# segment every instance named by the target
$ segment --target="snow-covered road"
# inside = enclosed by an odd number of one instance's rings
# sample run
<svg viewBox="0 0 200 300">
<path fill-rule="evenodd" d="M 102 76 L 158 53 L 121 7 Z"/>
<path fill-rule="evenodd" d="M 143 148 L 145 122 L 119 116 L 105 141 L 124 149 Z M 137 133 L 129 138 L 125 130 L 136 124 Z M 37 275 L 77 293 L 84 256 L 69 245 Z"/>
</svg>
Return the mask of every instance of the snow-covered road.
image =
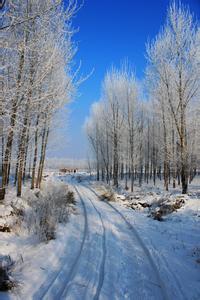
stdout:
<svg viewBox="0 0 200 300">
<path fill-rule="evenodd" d="M 0 293 L 0 299 L 27 300 L 31 299 L 38 300 L 42 299 L 55 300 L 63 299 L 76 300 L 88 300 L 99 299 L 103 300 L 146 299 L 195 300 L 200 299 L 200 284 L 198 255 L 199 235 L 198 199 L 191 199 L 187 201 L 184 208 L 172 214 L 163 222 L 159 222 L 147 217 L 148 213 L 133 210 L 124 206 L 124 202 L 117 201 L 113 202 L 102 201 L 98 194 L 102 192 L 102 187 L 85 180 L 78 183 L 76 178 L 69 176 L 57 177 L 53 175 L 52 179 L 56 187 L 61 180 L 63 185 L 67 185 L 73 190 L 77 201 L 76 210 L 70 210 L 69 222 L 57 225 L 56 238 L 46 243 L 38 243 L 35 236 L 19 235 L 12 233 L 0 233 L 0 247 L 3 255 L 10 255 L 16 263 L 12 274 L 17 283 L 17 287 L 8 293 Z M 50 178 L 49 185 L 53 185 Z"/>
<path fill-rule="evenodd" d="M 116 208 L 110 204 L 99 200 L 98 195 L 89 186 L 79 185 L 73 186 L 76 192 L 79 210 L 79 225 L 81 230 L 80 235 L 77 240 L 73 240 L 66 241 L 72 251 L 67 251 L 65 260 L 60 270 L 51 277 L 35 294 L 33 299 L 68 299 L 72 300 L 87 299 L 110 299 L 168 299 L 167 293 L 166 289 L 153 260 L 148 250 L 143 243 L 136 230 Z"/>
</svg>

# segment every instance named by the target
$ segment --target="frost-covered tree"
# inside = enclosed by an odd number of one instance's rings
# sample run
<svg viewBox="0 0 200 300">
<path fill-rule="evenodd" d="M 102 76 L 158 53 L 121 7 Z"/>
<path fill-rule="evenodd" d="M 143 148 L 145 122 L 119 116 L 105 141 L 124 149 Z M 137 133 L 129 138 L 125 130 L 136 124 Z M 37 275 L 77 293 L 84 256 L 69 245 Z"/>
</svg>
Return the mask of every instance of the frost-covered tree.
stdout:
<svg viewBox="0 0 200 300">
<path fill-rule="evenodd" d="M 148 46 L 148 54 L 150 70 L 149 75 L 151 79 L 162 91 L 162 105 L 163 113 L 168 112 L 170 113 L 171 121 L 173 124 L 177 133 L 178 138 L 177 142 L 179 155 L 181 172 L 182 192 L 187 193 L 189 171 L 188 160 L 188 121 L 190 109 L 194 101 L 199 94 L 199 73 L 200 75 L 199 62 L 199 30 L 195 24 L 192 16 L 188 10 L 184 8 L 181 4 L 177 5 L 174 2 L 170 7 L 168 11 L 166 24 L 154 41 Z"/>
<path fill-rule="evenodd" d="M 188 183 L 192 181 L 197 172 L 200 159 L 199 155 L 200 141 L 198 120 L 199 116 L 200 82 L 200 31 L 189 10 L 180 3 L 178 5 L 174 2 L 168 9 L 166 23 L 158 35 L 147 47 L 147 53 L 148 63 L 146 81 L 147 86 L 145 100 L 141 98 L 137 82 L 130 68 L 111 69 L 104 78 L 101 101 L 95 106 L 99 109 L 90 115 L 88 122 L 96 147 L 96 159 L 98 155 L 98 170 L 106 169 L 110 179 L 116 187 L 120 178 L 125 181 L 125 188 L 129 188 L 133 191 L 134 180 L 138 180 L 140 186 L 144 180 L 148 183 L 151 179 L 156 184 L 157 179 L 164 180 L 164 185 L 167 191 L 171 183 L 174 188 L 181 184 L 183 193 L 187 193 Z"/>
<path fill-rule="evenodd" d="M 99 179 L 98 173 L 101 168 L 103 175 L 106 170 L 106 179 L 108 183 L 113 178 L 113 184 L 118 187 L 118 178 L 120 173 L 122 178 L 125 170 L 126 174 L 126 186 L 128 173 L 130 170 L 130 175 L 132 182 L 131 187 L 133 190 L 134 164 L 134 149 L 136 149 L 135 143 L 137 100 L 137 85 L 133 74 L 123 67 L 119 70 L 112 68 L 106 75 L 103 83 L 101 100 L 93 106 L 90 117 L 86 123 L 86 130 L 91 144 L 94 151 L 97 162 L 97 178 Z"/>
<path fill-rule="evenodd" d="M 7 1 L 2 12 L 2 19 L 0 31 L 3 42 L 1 46 L 1 85 L 2 89 L 1 96 L 1 115 L 0 115 L 2 126 L 1 132 L 2 150 L 2 178 L 1 183 L 3 190 L 8 185 L 10 176 L 10 172 L 14 167 L 15 175 L 15 182 L 17 186 L 17 196 L 21 195 L 23 178 L 25 180 L 27 171 L 32 175 L 31 188 L 39 187 L 41 182 L 47 144 L 52 119 L 57 110 L 70 100 L 74 92 L 75 88 L 74 76 L 72 73 L 72 63 L 73 57 L 76 51 L 72 38 L 74 33 L 72 26 L 72 19 L 78 8 L 76 1 L 69 0 L 67 8 L 58 0 L 53 1 L 49 0 L 42 1 L 36 0 L 11 0 Z"/>
</svg>

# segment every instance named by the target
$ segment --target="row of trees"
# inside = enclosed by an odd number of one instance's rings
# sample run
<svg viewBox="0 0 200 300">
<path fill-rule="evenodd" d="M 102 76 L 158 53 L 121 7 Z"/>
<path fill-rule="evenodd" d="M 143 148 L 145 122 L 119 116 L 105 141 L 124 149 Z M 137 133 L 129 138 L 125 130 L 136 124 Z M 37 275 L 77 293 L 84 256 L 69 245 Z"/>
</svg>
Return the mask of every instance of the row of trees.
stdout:
<svg viewBox="0 0 200 300">
<path fill-rule="evenodd" d="M 23 182 L 27 177 L 31 178 L 31 188 L 40 187 L 44 165 L 46 149 L 49 135 L 52 125 L 52 121 L 58 109 L 70 100 L 75 89 L 74 76 L 71 71 L 73 57 L 76 51 L 72 38 L 74 33 L 71 23 L 72 19 L 78 8 L 76 1 L 70 0 L 69 1 L 66 9 L 60 0 L 8 0 L 1 12 L 1 20 L 0 29 L 1 39 L 0 98 L 0 113 L 1 169 L 0 173 L 1 183 L 1 196 L 2 198 L 11 178 L 17 186 L 17 196 L 21 196 Z"/>
<path fill-rule="evenodd" d="M 112 179 L 114 185 L 118 186 L 119 179 L 124 179 L 126 189 L 130 181 L 131 192 L 133 191 L 134 181 L 138 179 L 140 186 L 144 180 L 148 183 L 151 178 L 156 184 L 156 178 L 163 179 L 167 191 L 171 180 L 174 188 L 177 183 L 182 185 L 182 193 L 187 193 L 189 181 L 193 179 L 197 172 L 199 164 L 200 126 L 199 122 L 200 72 L 200 30 L 189 11 L 180 4 L 178 6 L 174 3 L 169 8 L 165 25 L 158 35 L 147 47 L 148 66 L 146 73 L 146 95 L 144 100 L 137 81 L 129 66 L 122 66 L 119 70 L 114 68 L 109 71 L 105 77 L 102 90 L 102 96 L 99 102 L 95 103 L 92 107 L 90 116 L 86 122 L 86 130 L 96 159 L 97 181 L 101 177 L 109 183 Z"/>
</svg>

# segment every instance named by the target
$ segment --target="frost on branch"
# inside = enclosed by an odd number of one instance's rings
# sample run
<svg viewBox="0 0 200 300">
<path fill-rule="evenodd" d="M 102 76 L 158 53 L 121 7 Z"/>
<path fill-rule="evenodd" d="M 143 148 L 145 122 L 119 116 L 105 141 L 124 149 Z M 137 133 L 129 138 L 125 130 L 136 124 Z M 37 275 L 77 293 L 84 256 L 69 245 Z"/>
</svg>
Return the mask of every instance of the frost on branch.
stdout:
<svg viewBox="0 0 200 300">
<path fill-rule="evenodd" d="M 66 185 L 58 182 L 52 182 L 46 184 L 41 190 L 37 190 L 34 192 L 30 191 L 24 195 L 24 199 L 28 205 L 28 209 L 23 217 L 23 225 L 29 232 L 37 235 L 41 241 L 47 241 L 56 238 L 56 227 L 59 223 L 63 223 L 67 222 L 69 217 L 70 213 L 74 211 L 74 203 L 75 205 L 74 195 L 72 191 L 70 191 Z"/>
</svg>

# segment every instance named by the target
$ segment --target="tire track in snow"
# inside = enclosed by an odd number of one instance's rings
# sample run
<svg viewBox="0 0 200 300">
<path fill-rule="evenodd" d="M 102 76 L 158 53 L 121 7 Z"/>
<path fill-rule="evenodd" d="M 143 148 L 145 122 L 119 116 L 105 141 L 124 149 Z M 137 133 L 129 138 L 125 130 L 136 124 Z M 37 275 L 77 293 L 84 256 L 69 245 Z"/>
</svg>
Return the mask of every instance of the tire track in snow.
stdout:
<svg viewBox="0 0 200 300">
<path fill-rule="evenodd" d="M 96 207 L 94 203 L 91 199 L 90 197 L 87 197 L 96 211 L 100 218 L 103 230 L 102 243 L 102 259 L 100 267 L 99 280 L 95 296 L 94 296 L 93 300 L 98 300 L 100 295 L 103 284 L 104 278 L 105 269 L 106 251 L 106 231 L 102 216 L 100 212 Z"/>
<path fill-rule="evenodd" d="M 177 299 L 181 298 L 180 299 L 188 300 L 187 299 L 185 295 L 180 282 L 176 275 L 171 269 L 166 259 L 162 253 L 157 251 L 153 243 L 152 242 L 151 240 L 150 242 L 152 246 L 152 250 L 154 253 L 156 257 L 157 255 L 158 260 L 160 260 L 168 273 L 169 273 L 175 282 L 176 284 L 177 290 L 179 294 L 180 297 Z"/>
<path fill-rule="evenodd" d="M 137 231 L 133 226 L 119 210 L 114 206 L 107 201 L 104 201 L 104 204 L 105 203 L 109 206 L 121 217 L 128 227 L 138 242 L 138 243 L 143 250 L 153 270 L 156 277 L 158 283 L 158 287 L 161 289 L 163 297 L 164 300 L 169 300 L 169 297 L 166 288 L 162 279 L 161 278 L 157 267 L 148 249 L 142 240 Z M 95 190 L 88 186 L 84 186 L 87 188 L 91 191 L 96 195 L 96 197 L 100 198 L 100 197 L 96 192 Z"/>
<path fill-rule="evenodd" d="M 81 255 L 82 250 L 85 242 L 88 231 L 88 221 L 86 209 L 85 204 L 83 200 L 76 187 L 74 185 L 74 188 L 80 199 L 84 214 L 84 225 L 83 236 L 79 250 L 70 269 L 70 271 L 65 274 L 64 274 L 67 278 L 67 280 L 63 288 L 59 293 L 60 294 L 55 296 L 59 297 L 58 296 L 63 294 L 63 291 L 70 280 L 72 272 L 74 272 L 74 268 L 75 269 L 79 259 Z M 56 281 L 59 280 L 59 276 L 61 276 L 64 269 L 67 265 L 67 263 L 65 263 L 58 272 L 56 272 L 51 280 L 48 279 L 50 278 L 47 278 L 48 282 L 47 281 L 43 284 L 42 284 L 37 292 L 33 296 L 33 300 L 44 299 L 45 299 L 47 295 L 47 299 L 50 299 L 48 295 L 48 293 L 52 287 L 56 284 Z"/>
<path fill-rule="evenodd" d="M 98 284 L 96 290 L 96 292 L 93 298 L 93 300 L 98 300 L 100 295 L 102 286 L 103 286 L 105 268 L 106 250 L 106 233 L 105 227 L 102 216 L 99 210 L 98 210 L 93 202 L 88 195 L 84 197 L 87 198 L 89 200 L 100 219 L 103 231 L 102 240 L 102 257 L 99 272 L 99 277 Z M 69 290 L 70 286 L 66 286 L 64 290 L 63 289 L 62 297 L 66 297 Z M 73 280 L 73 279 L 76 274 L 76 270 L 75 268 L 73 274 L 72 272 L 70 278 L 68 281 L 68 282 Z M 79 196 L 81 200 L 82 198 L 83 204 L 84 202 L 81 195 L 76 186 L 75 188 Z M 77 268 L 78 266 L 78 261 L 77 263 Z M 82 300 L 84 298 L 83 296 Z"/>
<path fill-rule="evenodd" d="M 65 295 L 66 297 L 69 288 L 69 284 L 73 279 L 74 275 L 75 276 L 78 265 L 82 252 L 85 241 L 88 234 L 88 220 L 86 208 L 85 204 L 82 197 L 79 192 L 76 186 L 74 184 L 74 188 L 80 199 L 83 207 L 84 215 L 85 219 L 84 234 L 80 249 L 79 250 L 78 255 L 77 255 L 75 260 L 70 270 L 67 281 L 66 281 L 65 285 L 60 293 L 60 299 Z"/>
</svg>

